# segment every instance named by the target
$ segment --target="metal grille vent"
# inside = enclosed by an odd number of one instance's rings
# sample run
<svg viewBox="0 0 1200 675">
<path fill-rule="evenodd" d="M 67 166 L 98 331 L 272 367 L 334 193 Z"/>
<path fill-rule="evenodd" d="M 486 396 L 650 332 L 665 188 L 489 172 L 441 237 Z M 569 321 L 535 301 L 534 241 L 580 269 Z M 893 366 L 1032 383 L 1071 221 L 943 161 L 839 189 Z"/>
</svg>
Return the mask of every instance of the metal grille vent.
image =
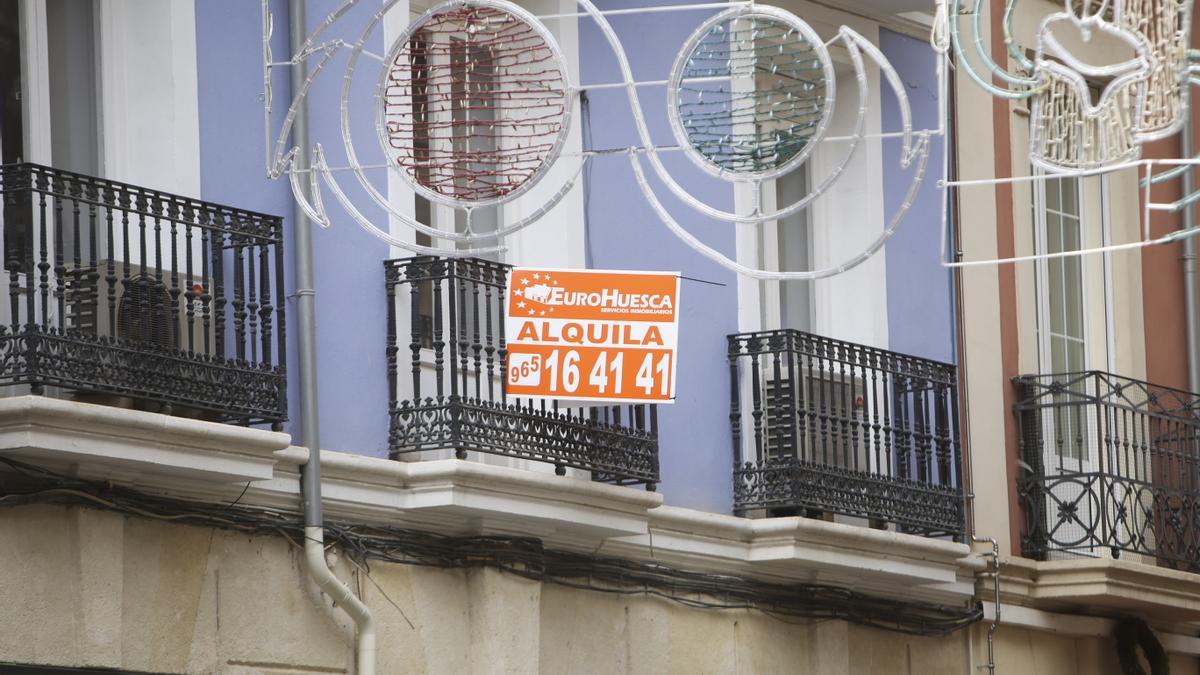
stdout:
<svg viewBox="0 0 1200 675">
<path fill-rule="evenodd" d="M 176 323 L 172 318 L 172 300 L 166 286 L 160 281 L 146 275 L 137 275 L 125 281 L 117 312 L 117 337 L 123 340 L 131 340 L 171 348 L 179 347 Z"/>
</svg>

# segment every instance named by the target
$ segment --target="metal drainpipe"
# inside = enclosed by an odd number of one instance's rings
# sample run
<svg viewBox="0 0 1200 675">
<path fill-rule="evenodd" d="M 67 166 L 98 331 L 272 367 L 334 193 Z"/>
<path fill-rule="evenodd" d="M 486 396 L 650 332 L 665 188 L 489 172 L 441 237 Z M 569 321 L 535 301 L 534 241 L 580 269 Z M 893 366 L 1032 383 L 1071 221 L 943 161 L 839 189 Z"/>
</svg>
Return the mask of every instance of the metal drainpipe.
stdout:
<svg viewBox="0 0 1200 675">
<path fill-rule="evenodd" d="M 991 552 L 982 554 L 992 559 L 991 571 L 987 573 L 993 581 L 994 616 L 987 633 L 987 664 L 974 666 L 973 643 L 968 643 L 968 657 L 973 667 L 987 670 L 990 675 L 996 675 L 995 634 L 1001 622 L 999 545 L 995 538 L 977 535 L 975 519 L 974 469 L 969 443 L 964 444 L 963 463 L 966 514 L 968 536 L 971 543 L 991 543 Z M 952 272 L 955 315 L 955 337 L 960 391 L 966 391 L 968 375 L 965 354 L 965 335 L 962 267 L 955 267 Z M 948 102 L 956 99 L 955 80 L 949 77 L 942 103 L 942 117 L 946 122 L 947 135 L 943 142 L 943 175 L 949 178 L 957 178 L 957 161 L 951 164 L 951 158 L 957 147 L 957 115 Z M 951 225 L 951 241 L 955 262 L 961 262 L 963 256 L 961 237 L 958 192 L 955 188 L 945 199 L 953 195 L 953 209 L 946 201 L 941 204 Z M 968 396 L 961 396 L 963 429 L 969 437 L 970 419 L 970 402 Z M 950 73 L 951 57 L 943 54 L 943 73 Z"/>
<path fill-rule="evenodd" d="M 305 533 L 304 549 L 307 570 L 313 581 L 356 623 L 356 675 L 375 675 L 376 634 L 370 609 L 330 571 L 324 555 L 323 522 L 321 498 L 320 443 L 317 395 L 314 270 L 311 223 L 297 202 L 293 206 L 293 232 L 296 316 L 297 320 L 301 443 L 308 449 L 308 458 L 301 468 L 301 487 Z M 308 168 L 308 133 L 307 102 L 302 102 L 298 107 L 292 132 L 294 145 L 298 148 L 295 168 Z M 294 50 L 305 41 L 307 34 L 305 0 L 289 0 L 289 49 Z M 305 62 L 301 60 L 290 68 L 291 92 L 299 91 L 307 75 Z"/>
<path fill-rule="evenodd" d="M 1200 325 L 1200 313 L 1197 309 L 1197 254 L 1195 237 L 1184 238 L 1183 247 L 1183 264 L 1187 337 L 1189 388 L 1191 392 L 1200 392 Z M 1184 127 L 1181 142 L 1182 157 L 1192 157 L 1192 131 L 1190 115 Z M 1182 193 L 1184 197 L 1191 194 L 1193 187 L 1192 170 L 1190 166 L 1182 175 Z M 1184 206 L 1184 229 L 1189 230 L 1195 226 L 1193 205 Z"/>
</svg>

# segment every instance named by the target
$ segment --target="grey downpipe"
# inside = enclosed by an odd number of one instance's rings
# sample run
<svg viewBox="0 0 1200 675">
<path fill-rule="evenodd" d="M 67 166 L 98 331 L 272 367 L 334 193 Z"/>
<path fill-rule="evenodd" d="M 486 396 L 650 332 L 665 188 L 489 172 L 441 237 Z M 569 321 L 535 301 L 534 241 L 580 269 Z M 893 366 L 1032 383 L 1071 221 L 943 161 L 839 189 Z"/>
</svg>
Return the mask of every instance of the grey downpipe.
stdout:
<svg viewBox="0 0 1200 675">
<path fill-rule="evenodd" d="M 974 514 L 975 505 L 973 460 L 970 454 L 970 445 L 968 440 L 963 457 L 967 490 L 965 502 L 970 543 L 991 543 L 991 551 L 988 555 L 992 560 L 990 575 L 993 581 L 994 616 L 987 633 L 987 663 L 979 668 L 986 668 L 990 675 L 995 675 L 996 667 L 994 644 L 994 636 L 1001 622 L 999 544 L 995 538 L 978 536 Z M 955 267 L 953 272 L 954 278 L 954 299 L 956 320 L 955 333 L 957 344 L 959 384 L 960 391 L 966 392 L 968 375 L 964 349 L 965 339 L 963 320 L 964 313 L 962 267 Z M 957 162 L 951 165 L 951 153 L 957 150 L 957 116 L 952 114 L 947 104 L 944 113 L 949 122 L 947 126 L 949 135 L 944 152 L 943 174 L 949 177 L 952 169 L 957 179 Z M 959 229 L 960 219 L 958 194 L 957 189 L 950 193 L 954 196 L 953 207 L 949 214 L 953 225 L 953 254 L 956 262 L 961 261 L 963 256 Z M 961 395 L 963 428 L 969 438 L 970 418 L 970 397 Z M 954 79 L 949 78 L 947 100 L 955 100 Z M 973 649 L 969 643 L 968 653 L 971 664 L 974 668 Z M 946 56 L 947 71 L 950 64 L 950 57 Z"/>
<path fill-rule="evenodd" d="M 1000 583 L 1000 566 L 998 541 L 994 538 L 988 537 L 982 537 L 972 534 L 971 539 L 973 543 L 990 543 L 992 548 L 990 556 L 992 560 L 991 572 L 988 574 L 992 577 L 994 593 L 994 617 L 987 634 L 987 647 L 988 661 L 985 666 L 990 675 L 994 675 L 996 666 L 994 651 L 994 636 L 1001 620 Z"/>
<path fill-rule="evenodd" d="M 305 533 L 304 551 L 307 571 L 319 588 L 354 621 L 356 628 L 356 675 L 375 675 L 376 634 L 370 609 L 329 569 L 324 553 L 319 426 L 317 392 L 314 261 L 312 241 L 312 224 L 295 199 L 293 205 L 293 240 L 297 329 L 301 443 L 308 449 L 308 458 L 301 468 L 301 488 Z M 298 150 L 295 160 L 298 169 L 307 168 L 309 142 L 306 100 L 298 106 L 292 132 L 294 145 Z M 307 35 L 305 0 L 289 0 L 289 50 L 304 43 Z M 306 62 L 302 58 L 290 68 L 291 92 L 301 90 L 306 77 Z"/>
<path fill-rule="evenodd" d="M 1183 265 L 1187 338 L 1189 390 L 1193 392 L 1200 392 L 1200 325 L 1200 312 L 1197 308 L 1197 245 L 1194 237 L 1185 237 L 1183 244 Z M 1183 128 L 1181 143 L 1181 157 L 1192 157 L 1192 128 L 1190 118 Z M 1192 168 L 1188 166 L 1182 175 L 1182 193 L 1185 198 L 1192 193 L 1193 185 Z M 1190 230 L 1195 226 L 1194 205 L 1189 204 L 1183 208 L 1184 230 Z"/>
</svg>

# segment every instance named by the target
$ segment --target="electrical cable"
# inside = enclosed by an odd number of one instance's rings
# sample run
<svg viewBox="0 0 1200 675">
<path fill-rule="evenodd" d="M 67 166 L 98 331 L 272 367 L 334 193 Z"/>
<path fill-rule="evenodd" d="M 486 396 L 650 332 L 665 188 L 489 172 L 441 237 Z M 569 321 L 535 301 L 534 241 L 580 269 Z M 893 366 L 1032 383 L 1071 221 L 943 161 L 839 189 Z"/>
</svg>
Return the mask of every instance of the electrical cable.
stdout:
<svg viewBox="0 0 1200 675">
<path fill-rule="evenodd" d="M 364 567 L 371 560 L 400 564 L 452 569 L 493 568 L 530 580 L 583 590 L 628 596 L 646 596 L 662 598 L 691 608 L 721 610 L 755 610 L 776 619 L 837 620 L 910 635 L 944 636 L 982 619 L 982 605 L 959 606 L 877 597 L 846 588 L 819 584 L 770 582 L 739 575 L 689 570 L 658 562 L 549 549 L 540 538 L 517 536 L 451 536 L 397 527 L 356 524 L 326 520 L 326 542 L 340 547 L 353 560 Z M 0 475 L 0 507 L 44 504 L 97 507 L 133 516 L 225 529 L 253 535 L 279 535 L 294 543 L 304 538 L 304 523 L 295 514 L 275 509 L 195 502 L 153 495 L 101 481 L 76 478 L 8 458 L 0 458 L 13 471 Z"/>
</svg>

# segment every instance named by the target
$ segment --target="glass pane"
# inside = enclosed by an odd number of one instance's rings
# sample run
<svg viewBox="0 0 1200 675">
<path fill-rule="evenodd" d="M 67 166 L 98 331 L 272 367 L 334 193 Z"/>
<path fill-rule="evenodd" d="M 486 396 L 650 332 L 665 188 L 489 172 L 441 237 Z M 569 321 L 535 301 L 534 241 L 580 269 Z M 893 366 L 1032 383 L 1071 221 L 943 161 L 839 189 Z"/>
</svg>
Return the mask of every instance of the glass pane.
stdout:
<svg viewBox="0 0 1200 675">
<path fill-rule="evenodd" d="M 1062 220 L 1058 214 L 1053 212 L 1046 213 L 1046 239 L 1047 253 L 1056 253 L 1062 251 L 1063 243 Z"/>
<path fill-rule="evenodd" d="M 1052 335 L 1049 339 L 1050 348 L 1051 368 L 1051 372 L 1057 374 L 1062 374 L 1068 372 L 1067 358 L 1065 341 L 1062 337 Z"/>
<path fill-rule="evenodd" d="M 2 0 L 0 4 L 0 163 L 14 163 L 21 160 L 23 148 L 23 122 L 22 117 L 20 24 L 17 0 Z"/>
<path fill-rule="evenodd" d="M 1062 235 L 1062 250 L 1079 250 L 1082 244 L 1081 229 L 1081 224 L 1078 217 L 1070 216 L 1063 216 L 1062 219 L 1063 230 Z"/>
<path fill-rule="evenodd" d="M 1074 373 L 1081 372 L 1086 369 L 1084 354 L 1085 350 L 1083 342 L 1074 340 L 1065 340 L 1066 364 L 1066 369 L 1070 372 Z"/>
<path fill-rule="evenodd" d="M 1066 335 L 1082 340 L 1084 336 L 1084 320 L 1082 302 L 1082 278 L 1081 261 L 1079 257 L 1063 258 L 1064 309 L 1064 324 L 1062 332 Z"/>
<path fill-rule="evenodd" d="M 1062 202 L 1059 210 L 1066 213 L 1079 215 L 1078 203 L 1079 179 L 1065 179 L 1057 179 L 1061 184 L 1060 188 Z"/>
<path fill-rule="evenodd" d="M 810 243 L 810 231 L 807 211 L 802 211 L 778 222 L 778 241 L 779 269 L 790 271 L 808 270 L 813 268 Z M 808 331 L 812 330 L 813 281 L 796 281 L 779 282 L 780 296 L 780 317 L 782 327 Z M 803 198 L 809 192 L 806 172 L 802 167 L 776 180 L 777 200 L 779 204 L 791 204 Z"/>
<path fill-rule="evenodd" d="M 1055 178 L 1045 180 L 1044 184 L 1045 196 L 1045 209 L 1057 211 L 1060 209 L 1059 192 L 1059 186 L 1061 179 Z"/>
<path fill-rule="evenodd" d="M 1064 289 L 1063 259 L 1052 259 L 1047 262 L 1048 282 L 1047 286 L 1049 311 L 1049 327 L 1052 334 L 1061 335 L 1065 333 L 1064 310 Z"/>
</svg>

